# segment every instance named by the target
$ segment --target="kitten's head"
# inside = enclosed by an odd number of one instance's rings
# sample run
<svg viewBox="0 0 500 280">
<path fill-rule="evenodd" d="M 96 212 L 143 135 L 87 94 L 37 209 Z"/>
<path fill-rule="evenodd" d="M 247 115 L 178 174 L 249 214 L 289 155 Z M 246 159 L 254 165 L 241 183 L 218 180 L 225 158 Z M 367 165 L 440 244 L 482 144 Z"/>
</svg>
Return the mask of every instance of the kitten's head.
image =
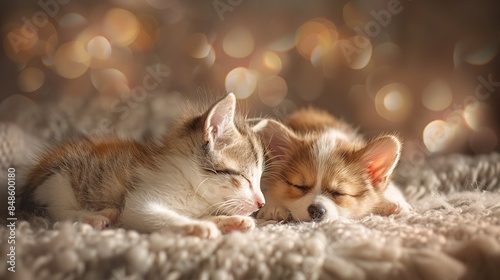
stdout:
<svg viewBox="0 0 500 280">
<path fill-rule="evenodd" d="M 394 136 L 388 135 L 380 137 L 368 143 L 349 141 L 338 136 L 338 132 L 327 130 L 321 133 L 311 133 L 301 136 L 296 134 L 280 123 L 269 120 L 261 131 L 265 143 L 269 144 L 271 160 L 268 177 L 265 172 L 264 191 L 268 204 L 258 212 L 258 218 L 271 219 L 287 219 L 301 221 L 319 221 L 341 217 L 356 218 L 364 216 L 370 213 L 382 213 L 390 210 L 394 205 L 383 197 L 392 172 L 399 158 L 400 148 L 400 141 Z"/>
<path fill-rule="evenodd" d="M 240 215 L 249 215 L 263 206 L 265 202 L 260 186 L 260 182 L 264 163 L 264 150 L 260 139 L 250 126 L 245 122 L 244 117 L 236 114 L 236 99 L 232 93 L 217 102 L 202 115 L 192 121 L 191 126 L 195 128 L 197 137 L 191 138 L 200 143 L 195 164 L 199 166 L 198 170 L 200 182 L 195 191 L 212 204 L 211 214 Z"/>
</svg>

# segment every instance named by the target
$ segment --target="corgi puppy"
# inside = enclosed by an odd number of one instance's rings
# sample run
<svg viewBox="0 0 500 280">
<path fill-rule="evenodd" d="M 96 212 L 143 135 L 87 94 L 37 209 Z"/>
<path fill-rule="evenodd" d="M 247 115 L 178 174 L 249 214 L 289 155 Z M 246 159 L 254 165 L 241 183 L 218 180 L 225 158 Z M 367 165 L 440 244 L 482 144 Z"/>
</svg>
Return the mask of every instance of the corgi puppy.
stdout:
<svg viewBox="0 0 500 280">
<path fill-rule="evenodd" d="M 349 125 L 318 109 L 309 108 L 300 110 L 289 116 L 286 122 L 286 126 L 279 122 L 269 119 L 261 120 L 256 126 L 268 150 L 268 159 L 270 163 L 263 175 L 263 190 L 267 203 L 257 214 L 257 219 L 293 221 L 313 221 L 334 220 L 340 217 L 359 218 L 373 213 L 385 216 L 403 211 L 409 211 L 411 208 L 400 191 L 390 180 L 400 156 L 401 142 L 395 135 L 383 135 L 371 141 L 366 141 Z"/>
</svg>

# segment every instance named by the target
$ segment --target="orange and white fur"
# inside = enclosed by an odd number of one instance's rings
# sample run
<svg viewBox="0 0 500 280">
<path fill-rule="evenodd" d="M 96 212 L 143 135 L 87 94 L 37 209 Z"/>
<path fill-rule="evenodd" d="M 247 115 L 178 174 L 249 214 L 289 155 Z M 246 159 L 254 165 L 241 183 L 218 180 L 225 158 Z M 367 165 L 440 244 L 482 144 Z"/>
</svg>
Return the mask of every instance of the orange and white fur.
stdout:
<svg viewBox="0 0 500 280">
<path fill-rule="evenodd" d="M 256 126 L 269 148 L 268 155 L 271 163 L 264 173 L 263 190 L 267 203 L 257 214 L 258 219 L 294 221 L 313 221 L 334 220 L 341 217 L 358 218 L 371 214 L 388 215 L 411 209 L 402 194 L 390 179 L 400 157 L 401 143 L 395 135 L 383 135 L 371 141 L 367 141 L 348 125 L 325 112 L 311 108 L 300 110 L 288 117 L 285 125 L 273 120 L 262 120 Z"/>
<path fill-rule="evenodd" d="M 255 225 L 254 220 L 248 216 L 259 209 L 265 201 L 259 185 L 264 163 L 264 152 L 260 139 L 247 124 L 243 116 L 236 113 L 236 98 L 230 93 L 205 111 L 193 108 L 187 111 L 160 143 L 142 143 L 112 139 L 87 139 L 69 142 L 47 152 L 31 170 L 26 186 L 20 197 L 21 210 L 25 213 L 48 217 L 51 221 L 70 220 L 79 220 L 90 224 L 97 228 L 115 225 L 144 232 L 166 229 L 172 229 L 188 235 L 210 238 L 235 230 L 246 231 L 253 229 Z"/>
</svg>

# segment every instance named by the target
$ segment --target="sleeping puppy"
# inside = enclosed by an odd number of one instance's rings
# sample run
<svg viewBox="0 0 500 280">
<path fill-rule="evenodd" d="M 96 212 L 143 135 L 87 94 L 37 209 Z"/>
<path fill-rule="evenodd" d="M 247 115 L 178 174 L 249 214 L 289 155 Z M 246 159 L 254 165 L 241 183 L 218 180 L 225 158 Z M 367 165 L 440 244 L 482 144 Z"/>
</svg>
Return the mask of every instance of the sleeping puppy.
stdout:
<svg viewBox="0 0 500 280">
<path fill-rule="evenodd" d="M 399 189 L 390 181 L 393 171 L 399 160 L 401 149 L 401 141 L 395 135 L 383 135 L 371 141 L 367 141 L 347 124 L 335 118 L 326 112 L 311 108 L 296 111 L 286 120 L 286 126 L 276 121 L 267 119 L 261 120 L 257 128 L 264 142 L 268 147 L 268 160 L 270 164 L 264 173 L 263 190 L 267 203 L 257 214 L 257 219 L 293 221 L 313 221 L 334 220 L 340 217 L 359 218 L 373 213 L 386 216 L 411 209 Z"/>
</svg>

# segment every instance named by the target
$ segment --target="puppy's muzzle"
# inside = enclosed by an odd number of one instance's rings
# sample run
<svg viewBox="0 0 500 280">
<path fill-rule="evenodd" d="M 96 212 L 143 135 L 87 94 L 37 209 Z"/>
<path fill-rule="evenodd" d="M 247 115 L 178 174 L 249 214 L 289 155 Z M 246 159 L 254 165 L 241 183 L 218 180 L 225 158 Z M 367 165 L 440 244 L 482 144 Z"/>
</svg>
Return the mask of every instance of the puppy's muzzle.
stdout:
<svg viewBox="0 0 500 280">
<path fill-rule="evenodd" d="M 310 216 L 313 221 L 321 221 L 324 217 L 326 213 L 326 211 L 325 207 L 319 204 L 311 204 L 308 208 L 308 212 Z"/>
</svg>

